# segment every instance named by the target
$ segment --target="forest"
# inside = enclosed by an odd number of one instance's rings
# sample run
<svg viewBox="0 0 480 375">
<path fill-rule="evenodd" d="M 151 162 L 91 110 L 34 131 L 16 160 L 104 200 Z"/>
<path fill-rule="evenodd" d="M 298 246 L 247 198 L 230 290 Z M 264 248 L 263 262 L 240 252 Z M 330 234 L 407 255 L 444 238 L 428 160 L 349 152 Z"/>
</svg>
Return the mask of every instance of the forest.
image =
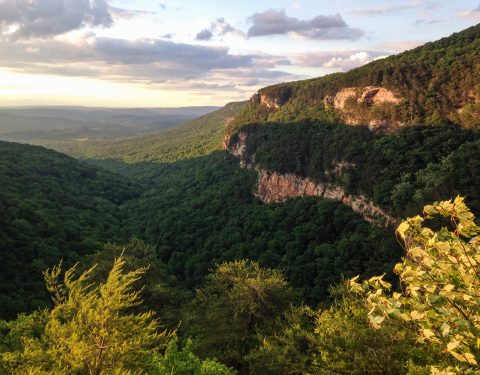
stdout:
<svg viewBox="0 0 480 375">
<path fill-rule="evenodd" d="M 438 125 L 448 123 L 456 124 L 468 128 L 478 128 L 480 115 L 479 98 L 480 72 L 478 68 L 480 61 L 480 24 L 447 37 L 399 54 L 380 59 L 345 73 L 337 73 L 309 80 L 284 83 L 266 87 L 260 90 L 257 97 L 252 98 L 250 105 L 241 112 L 230 128 L 235 129 L 246 123 L 276 121 L 301 121 L 307 118 L 333 122 L 341 122 L 341 116 L 323 105 L 323 101 L 326 96 L 334 94 L 344 88 L 353 87 L 379 86 L 392 90 L 403 99 L 398 106 L 376 106 L 377 113 L 371 113 L 372 117 L 389 123 Z M 264 95 L 275 100 L 282 105 L 279 109 L 265 107 L 259 103 L 258 97 Z M 361 118 L 366 108 L 358 103 L 353 103 L 353 113 Z"/>
<path fill-rule="evenodd" d="M 254 101 L 230 103 L 223 108 L 154 135 L 88 141 L 45 139 L 31 141 L 42 146 L 0 141 L 0 374 L 61 375 L 157 374 L 200 375 L 259 374 L 449 375 L 479 373 L 480 278 L 479 273 L 480 228 L 476 216 L 480 210 L 478 105 L 470 95 L 471 85 L 478 84 L 479 25 L 453 36 L 342 74 L 268 87 L 259 92 L 280 97 L 284 104 L 276 109 L 263 107 Z M 339 201 L 308 197 L 289 199 L 281 203 L 264 204 L 254 196 L 258 177 L 256 168 L 293 174 L 342 187 L 348 194 L 361 195 L 398 218 L 399 226 L 390 227 L 367 221 Z M 394 132 L 374 132 L 364 125 L 346 126 L 338 114 L 315 100 L 350 85 L 383 85 L 399 91 L 407 101 L 391 114 L 393 120 L 407 122 Z M 243 155 L 253 168 L 240 168 L 239 159 L 229 150 L 246 133 Z"/>
</svg>

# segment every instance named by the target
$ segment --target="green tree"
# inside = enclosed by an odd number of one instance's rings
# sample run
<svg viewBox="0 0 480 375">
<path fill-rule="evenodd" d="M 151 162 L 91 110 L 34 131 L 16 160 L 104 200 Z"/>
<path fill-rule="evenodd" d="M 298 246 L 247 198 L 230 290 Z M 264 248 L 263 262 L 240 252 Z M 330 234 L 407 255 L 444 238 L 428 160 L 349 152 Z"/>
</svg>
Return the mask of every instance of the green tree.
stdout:
<svg viewBox="0 0 480 375">
<path fill-rule="evenodd" d="M 315 311 L 307 307 L 294 308 L 282 318 L 281 327 L 273 334 L 262 336 L 260 347 L 249 354 L 250 373 L 273 374 L 316 374 L 320 375 L 341 374 L 364 375 L 395 375 L 414 374 L 411 369 L 423 370 L 425 366 L 437 360 L 435 353 L 424 347 L 416 345 L 414 332 L 398 322 L 392 322 L 378 330 L 370 326 L 367 318 L 368 312 L 365 307 L 363 299 L 346 292 L 345 284 L 333 289 L 334 303 L 329 307 Z"/>
<path fill-rule="evenodd" d="M 46 313 L 46 324 L 42 333 L 33 335 L 23 330 L 26 336 L 22 337 L 20 349 L 2 353 L 2 360 L 11 374 L 91 374 L 89 375 L 150 372 L 155 369 L 153 359 L 155 352 L 166 346 L 172 334 L 159 330 L 159 322 L 154 319 L 154 312 L 137 313 L 132 310 L 141 303 L 139 292 L 132 287 L 145 271 L 145 267 L 128 273 L 124 271 L 125 261 L 122 257 L 116 259 L 106 281 L 94 284 L 91 279 L 94 267 L 75 277 L 75 267 L 66 271 L 62 281 L 60 265 L 44 273 L 48 289 L 53 295 L 55 305 L 53 309 Z M 13 329 L 19 323 L 14 323 L 9 325 Z"/>
<path fill-rule="evenodd" d="M 360 293 L 366 292 L 366 300 L 369 310 L 369 320 L 374 327 L 379 328 L 391 319 L 397 319 L 414 325 L 417 329 L 419 341 L 436 345 L 451 356 L 454 366 L 444 370 L 432 369 L 432 373 L 454 374 L 452 373 L 471 374 L 479 372 L 480 350 L 480 270 L 480 229 L 475 223 L 475 218 L 460 196 L 454 200 L 440 202 L 424 207 L 424 216 L 416 216 L 405 221 L 398 227 L 397 232 L 405 244 L 406 253 L 401 263 L 396 264 L 395 271 L 399 276 L 403 287 L 401 292 L 390 293 L 391 285 L 383 280 L 382 276 L 371 278 L 360 285 L 355 278 L 350 281 L 351 289 Z M 430 221 L 442 219 L 448 219 L 448 225 L 436 231 L 427 226 Z"/>
<path fill-rule="evenodd" d="M 182 287 L 175 277 L 168 274 L 165 264 L 158 258 L 155 247 L 137 238 L 132 238 L 124 244 L 119 244 L 109 243 L 105 244 L 101 250 L 85 257 L 85 270 L 95 265 L 91 275 L 91 279 L 96 282 L 100 282 L 106 279 L 116 259 L 121 256 L 125 263 L 124 267 L 125 271 L 133 271 L 137 269 L 144 269 L 145 271 L 140 279 L 133 286 L 135 289 L 140 291 L 140 296 L 142 300 L 142 304 L 136 307 L 136 311 L 154 311 L 157 317 L 161 320 L 162 324 L 174 329 L 180 324 L 178 311 L 191 295 L 191 292 Z"/>
<path fill-rule="evenodd" d="M 288 309 L 294 298 L 294 294 L 281 272 L 277 270 L 261 268 L 257 262 L 243 260 L 219 265 L 213 273 L 208 276 L 204 286 L 197 290 L 197 294 L 188 314 L 188 318 L 191 329 L 195 336 L 195 350 L 205 356 L 218 359 L 222 362 L 240 369 L 244 369 L 246 365 L 245 355 L 258 344 L 257 332 L 273 332 L 277 324 L 277 316 L 282 314 Z"/>
<path fill-rule="evenodd" d="M 175 337 L 169 343 L 164 356 L 157 357 L 157 373 L 160 375 L 170 374 L 181 375 L 233 375 L 237 372 L 215 361 L 208 359 L 202 361 L 192 352 L 192 341 L 188 339 L 185 344 L 185 346 L 180 349 L 178 347 L 178 341 Z"/>
</svg>

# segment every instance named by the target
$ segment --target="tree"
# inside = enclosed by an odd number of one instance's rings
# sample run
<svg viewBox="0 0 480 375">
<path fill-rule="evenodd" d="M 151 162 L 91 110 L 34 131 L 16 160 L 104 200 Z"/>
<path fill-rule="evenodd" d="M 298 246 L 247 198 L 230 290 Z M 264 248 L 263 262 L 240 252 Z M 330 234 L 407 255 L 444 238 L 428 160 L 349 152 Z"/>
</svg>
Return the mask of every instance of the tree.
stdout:
<svg viewBox="0 0 480 375">
<path fill-rule="evenodd" d="M 253 351 L 249 355 L 251 373 L 295 375 L 306 374 L 328 375 L 333 374 L 370 375 L 406 375 L 414 366 L 421 369 L 438 358 L 428 348 L 415 346 L 415 334 L 395 321 L 377 330 L 370 326 L 367 319 L 367 312 L 362 298 L 347 292 L 345 283 L 333 289 L 334 303 L 329 307 L 314 311 L 307 307 L 294 308 L 283 317 L 281 326 L 274 334 L 262 336 L 259 348 Z"/>
<path fill-rule="evenodd" d="M 406 253 L 402 261 L 395 266 L 395 271 L 399 276 L 403 287 L 401 292 L 390 294 L 391 285 L 383 280 L 382 276 L 374 277 L 359 285 L 356 277 L 349 282 L 353 291 L 366 294 L 370 323 L 376 328 L 382 327 L 388 319 L 398 319 L 416 327 L 419 336 L 418 341 L 441 346 L 443 352 L 450 355 L 454 366 L 444 370 L 443 374 L 451 374 L 455 373 L 468 374 L 478 373 L 480 357 L 480 238 L 480 229 L 475 223 L 475 217 L 465 204 L 463 198 L 458 197 L 454 200 L 440 202 L 425 207 L 423 216 L 416 216 L 405 221 L 398 227 L 397 233 L 404 242 Z M 448 224 L 435 231 L 426 225 L 442 218 L 448 220 Z M 439 373 L 439 369 L 433 368 L 431 373 Z"/>
<path fill-rule="evenodd" d="M 157 357 L 157 373 L 160 375 L 170 374 L 181 375 L 233 375 L 237 372 L 215 361 L 207 359 L 202 361 L 192 351 L 192 341 L 188 339 L 183 347 L 179 350 L 178 345 L 178 341 L 175 337 L 169 343 L 164 356 Z"/>
<path fill-rule="evenodd" d="M 293 300 L 293 292 L 281 272 L 277 270 L 261 268 L 257 262 L 242 260 L 219 265 L 213 273 L 208 276 L 203 287 L 197 290 L 196 297 L 187 315 L 187 322 L 190 321 L 191 331 L 195 336 L 195 350 L 205 356 L 218 359 L 225 364 L 241 369 L 245 367 L 245 355 L 258 344 L 257 332 L 273 332 L 277 322 L 276 318 L 288 309 Z"/>
<path fill-rule="evenodd" d="M 191 292 L 181 286 L 181 285 L 175 277 L 168 274 L 165 264 L 158 257 L 154 246 L 136 238 L 132 238 L 124 244 L 117 244 L 109 243 L 105 244 L 101 250 L 85 257 L 85 270 L 95 265 L 91 275 L 91 280 L 98 282 L 106 279 L 116 259 L 121 256 L 125 262 L 124 271 L 133 271 L 137 269 L 146 269 L 139 280 L 132 286 L 136 289 L 140 291 L 140 297 L 142 300 L 142 304 L 136 307 L 135 311 L 154 311 L 156 315 L 163 322 L 161 323 L 173 329 L 179 326 L 179 316 L 178 311 L 183 304 L 191 297 Z"/>
<path fill-rule="evenodd" d="M 139 292 L 132 287 L 146 270 L 142 268 L 134 271 L 124 272 L 125 260 L 120 257 L 115 260 L 106 280 L 98 284 L 92 283 L 91 278 L 94 267 L 82 273 L 79 277 L 75 277 L 75 267 L 66 271 L 61 282 L 61 267 L 57 266 L 45 273 L 48 290 L 52 293 L 55 306 L 51 311 L 45 313 L 47 322 L 42 334 L 30 335 L 21 338 L 21 346 L 18 350 L 2 353 L 2 360 L 11 374 L 88 374 L 93 375 L 148 371 L 155 369 L 153 359 L 156 352 L 166 346 L 171 334 L 164 331 L 160 331 L 158 321 L 153 318 L 153 312 L 134 313 L 133 308 L 141 303 Z"/>
</svg>

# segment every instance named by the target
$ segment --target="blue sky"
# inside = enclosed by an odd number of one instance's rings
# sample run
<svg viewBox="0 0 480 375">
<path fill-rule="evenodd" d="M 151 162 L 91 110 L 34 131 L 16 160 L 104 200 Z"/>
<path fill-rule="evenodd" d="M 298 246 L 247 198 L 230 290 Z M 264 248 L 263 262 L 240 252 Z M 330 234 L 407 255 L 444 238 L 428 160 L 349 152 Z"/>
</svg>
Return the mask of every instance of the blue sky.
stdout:
<svg viewBox="0 0 480 375">
<path fill-rule="evenodd" d="M 279 82 L 314 77 L 337 71 L 345 71 L 378 58 L 403 51 L 461 30 L 480 22 L 480 1 L 400 0 L 395 1 L 309 0 L 252 1 L 188 0 L 0 0 L 0 104 L 5 105 L 40 105 L 143 106 L 222 105 L 229 101 L 246 99 L 260 87 Z"/>
</svg>

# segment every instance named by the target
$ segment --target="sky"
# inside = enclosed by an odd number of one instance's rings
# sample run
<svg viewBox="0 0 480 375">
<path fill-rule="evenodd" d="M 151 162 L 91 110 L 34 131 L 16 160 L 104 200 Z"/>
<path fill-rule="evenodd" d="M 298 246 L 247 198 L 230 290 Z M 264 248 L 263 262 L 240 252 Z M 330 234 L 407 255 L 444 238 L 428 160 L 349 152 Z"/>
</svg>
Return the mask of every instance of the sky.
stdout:
<svg viewBox="0 0 480 375">
<path fill-rule="evenodd" d="M 198 0 L 0 0 L 0 106 L 68 105 L 120 107 L 173 107 L 199 105 L 223 105 L 228 102 L 247 99 L 261 87 L 281 82 L 310 78 L 347 70 L 386 56 L 404 51 L 462 30 L 480 22 L 480 0 L 395 0 L 391 1 L 369 0 L 242 0 L 238 1 Z"/>
</svg>

